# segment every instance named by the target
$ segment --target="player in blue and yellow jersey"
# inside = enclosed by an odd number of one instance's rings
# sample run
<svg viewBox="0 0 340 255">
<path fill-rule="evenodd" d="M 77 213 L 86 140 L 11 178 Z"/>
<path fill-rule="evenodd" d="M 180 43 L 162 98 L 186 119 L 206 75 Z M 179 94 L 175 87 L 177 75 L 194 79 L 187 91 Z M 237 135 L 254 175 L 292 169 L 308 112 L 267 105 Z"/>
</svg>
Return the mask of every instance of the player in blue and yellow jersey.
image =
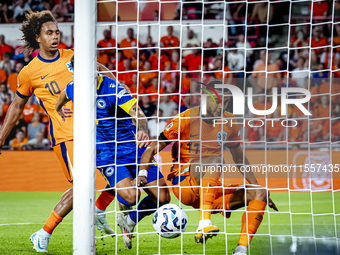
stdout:
<svg viewBox="0 0 340 255">
<path fill-rule="evenodd" d="M 33 59 L 29 64 L 22 69 L 18 76 L 18 85 L 16 96 L 9 109 L 3 126 L 0 132 L 0 154 L 6 138 L 22 113 L 28 98 L 34 94 L 38 99 L 41 105 L 49 116 L 49 124 L 51 143 L 56 154 L 62 166 L 65 175 L 70 183 L 73 179 L 72 174 L 73 150 L 73 117 L 69 118 L 64 123 L 54 108 L 60 93 L 66 88 L 66 84 L 73 80 L 70 59 L 73 54 L 73 50 L 58 50 L 58 46 L 60 41 L 60 32 L 56 21 L 50 11 L 35 12 L 29 11 L 21 28 L 23 34 L 24 50 L 29 53 L 35 50 L 40 49 L 38 56 Z M 39 252 L 46 252 L 50 237 L 54 229 L 71 210 L 73 202 L 73 190 L 72 188 L 65 192 L 47 220 L 43 228 L 39 231 L 33 234 L 30 239 L 33 244 L 33 248 Z M 113 200 L 114 196 L 105 190 L 99 197 L 96 203 L 104 208 Z M 101 216 L 102 220 L 106 227 L 105 231 L 109 234 L 114 234 L 114 232 L 108 225 L 105 217 Z M 72 103 L 69 103 L 64 110 L 68 113 L 71 112 Z"/>
<path fill-rule="evenodd" d="M 135 205 L 139 196 L 139 192 L 136 187 L 131 185 L 132 180 L 136 178 L 137 168 L 141 157 L 145 150 L 146 143 L 142 142 L 149 139 L 148 134 L 147 120 L 144 114 L 139 108 L 137 104 L 137 99 L 132 96 L 124 87 L 113 79 L 98 74 L 97 79 L 97 93 L 96 106 L 97 110 L 96 159 L 96 163 L 97 167 L 108 183 L 112 187 L 116 187 L 117 198 L 120 203 L 127 207 Z M 158 205 L 162 205 L 170 202 L 170 194 L 162 174 L 158 169 L 156 165 L 152 164 L 148 172 L 143 172 L 139 171 L 139 176 L 144 175 L 146 179 L 143 188 L 148 194 L 137 206 L 138 211 L 133 211 L 126 215 L 118 215 L 117 222 L 122 231 L 125 244 L 130 250 L 132 247 L 132 242 L 131 238 L 135 226 L 141 219 L 155 211 Z M 62 110 L 62 106 L 69 101 L 74 99 L 74 82 L 72 81 L 67 85 L 66 90 L 61 93 L 56 105 L 56 109 L 64 121 L 66 116 Z M 138 146 L 136 140 L 140 142 Z"/>
</svg>

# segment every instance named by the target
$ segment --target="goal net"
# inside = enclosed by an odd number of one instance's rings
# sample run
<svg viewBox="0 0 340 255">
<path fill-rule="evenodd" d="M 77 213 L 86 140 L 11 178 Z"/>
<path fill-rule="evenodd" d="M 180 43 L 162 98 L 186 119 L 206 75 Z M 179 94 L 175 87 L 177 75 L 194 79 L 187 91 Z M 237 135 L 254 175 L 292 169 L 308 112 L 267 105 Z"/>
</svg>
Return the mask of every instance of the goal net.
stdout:
<svg viewBox="0 0 340 255">
<path fill-rule="evenodd" d="M 230 184 L 245 186 L 247 182 L 237 168 L 244 166 L 246 179 L 251 169 L 259 184 L 270 192 L 270 197 L 280 211 L 276 211 L 266 206 L 262 222 L 255 235 L 250 234 L 246 225 L 246 234 L 253 237 L 246 254 L 339 254 L 340 206 L 340 142 L 340 1 L 311 0 L 245 1 L 114 1 L 103 0 L 97 2 L 97 60 L 111 70 L 119 82 L 127 86 L 148 120 L 148 134 L 151 141 L 157 141 L 161 132 L 172 127 L 172 119 L 179 115 L 178 139 L 169 139 L 171 143 L 154 158 L 171 192 L 171 202 L 184 209 L 188 217 L 188 225 L 186 231 L 176 239 L 161 238 L 153 229 L 152 214 L 141 220 L 135 227 L 130 254 L 231 254 L 238 244 L 241 231 L 242 219 L 250 200 L 248 190 L 261 189 L 257 186 L 247 186 L 244 199 L 246 205 L 237 210 L 226 208 L 231 195 L 221 197 L 221 206 L 212 210 L 212 224 L 220 229 L 219 233 L 204 244 L 195 244 L 194 238 L 199 222 L 199 209 L 183 203 L 187 194 L 185 189 L 203 190 L 201 183 L 190 186 L 176 183 L 177 193 L 173 193 L 173 179 L 167 177 L 173 170 L 174 160 L 170 146 L 189 146 L 189 158 L 196 161 L 200 168 L 198 179 L 204 180 L 206 160 L 211 155 L 204 150 L 214 146 L 219 149 L 219 163 L 221 176 L 218 186 L 223 192 L 232 193 Z M 98 253 L 118 254 L 127 252 L 116 219 L 121 213 L 117 199 L 117 192 L 126 190 L 131 187 L 115 187 L 116 198 L 104 213 L 109 223 L 116 232 L 115 239 L 96 231 L 96 248 Z M 219 100 L 209 87 L 217 79 L 228 86 L 229 96 L 225 95 L 227 89 L 216 93 L 221 95 L 222 110 L 216 110 Z M 189 131 L 182 130 L 180 126 L 187 122 L 182 113 L 189 109 L 198 109 L 198 116 L 191 112 L 187 116 L 190 120 Z M 117 158 L 121 153 L 117 149 L 111 153 L 116 162 L 112 167 L 112 174 L 119 177 Z M 235 162 L 235 144 L 240 146 L 243 160 Z M 115 105 L 116 127 L 119 121 L 119 106 Z M 181 172 L 186 163 L 179 160 L 178 167 Z M 212 139 L 216 127 L 219 123 L 220 132 Z M 194 117 L 199 119 L 198 127 L 193 126 Z M 204 123 L 212 124 L 211 129 L 204 129 Z M 103 190 L 106 185 L 101 182 L 98 192 Z M 97 95 L 97 109 L 102 106 Z M 177 150 L 177 157 L 182 158 L 181 150 Z M 231 213 L 230 218 L 224 217 L 224 213 Z M 134 194 L 138 202 L 138 188 Z M 227 125 L 231 133 L 224 131 Z M 230 97 L 229 103 L 222 100 Z M 142 189 L 141 198 L 146 195 Z M 216 102 L 212 103 L 210 94 Z M 135 153 L 136 163 L 139 156 Z M 220 122 L 216 124 L 216 115 Z M 223 114 L 224 110 L 231 114 Z"/>
</svg>

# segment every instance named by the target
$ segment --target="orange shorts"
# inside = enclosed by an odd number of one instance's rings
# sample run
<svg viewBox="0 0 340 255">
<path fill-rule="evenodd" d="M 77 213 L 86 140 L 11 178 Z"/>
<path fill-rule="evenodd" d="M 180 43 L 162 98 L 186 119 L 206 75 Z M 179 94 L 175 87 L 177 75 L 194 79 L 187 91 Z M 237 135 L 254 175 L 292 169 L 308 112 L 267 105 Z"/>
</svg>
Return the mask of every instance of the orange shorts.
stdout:
<svg viewBox="0 0 340 255">
<path fill-rule="evenodd" d="M 73 140 L 71 141 L 66 141 L 59 144 L 53 147 L 53 149 L 55 152 L 57 156 L 62 167 L 64 173 L 68 181 L 72 183 L 73 179 L 72 170 L 73 172 Z"/>
<path fill-rule="evenodd" d="M 177 184 L 173 186 L 173 191 L 176 197 L 184 204 L 188 206 L 191 206 L 196 209 L 200 209 L 200 185 L 197 184 L 196 180 L 189 175 L 184 176 L 170 176 L 174 180 L 180 180 Z M 224 184 L 222 189 L 222 184 L 221 182 L 217 185 L 221 187 L 216 189 L 218 189 L 213 207 L 214 208 L 222 208 L 225 210 L 230 210 L 229 203 L 231 197 L 234 192 L 241 184 L 227 184 L 229 185 Z M 181 173 L 186 172 L 185 169 L 189 165 L 181 166 Z"/>
</svg>

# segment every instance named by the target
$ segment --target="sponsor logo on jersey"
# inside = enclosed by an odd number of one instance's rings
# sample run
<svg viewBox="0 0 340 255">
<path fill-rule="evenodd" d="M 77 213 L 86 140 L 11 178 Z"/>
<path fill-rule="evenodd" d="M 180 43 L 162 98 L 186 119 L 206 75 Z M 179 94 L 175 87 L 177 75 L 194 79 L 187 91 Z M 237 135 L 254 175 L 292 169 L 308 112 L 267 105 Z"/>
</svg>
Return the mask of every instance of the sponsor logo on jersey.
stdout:
<svg viewBox="0 0 340 255">
<path fill-rule="evenodd" d="M 167 131 L 169 131 L 169 129 L 173 126 L 173 122 L 171 122 L 166 128 Z"/>
<path fill-rule="evenodd" d="M 49 74 L 46 75 L 42 77 L 41 76 L 41 80 L 45 79 Z"/>
<path fill-rule="evenodd" d="M 222 141 L 227 141 L 227 133 L 223 131 L 219 131 L 221 132 L 218 132 L 217 138 L 217 142 L 221 145 L 222 145 Z"/>
<path fill-rule="evenodd" d="M 66 65 L 68 69 L 69 72 L 74 73 L 73 67 L 72 66 L 71 61 L 70 61 L 66 63 Z"/>
<path fill-rule="evenodd" d="M 121 98 L 126 92 L 127 94 L 127 90 L 125 88 L 121 90 L 117 95 L 118 98 Z"/>
<path fill-rule="evenodd" d="M 101 99 L 100 98 L 97 102 L 97 106 L 101 109 L 105 108 L 106 107 L 106 103 L 105 100 Z"/>
<path fill-rule="evenodd" d="M 112 167 L 110 167 L 106 169 L 105 174 L 107 177 L 113 176 L 112 175 L 114 172 L 114 168 Z"/>
</svg>

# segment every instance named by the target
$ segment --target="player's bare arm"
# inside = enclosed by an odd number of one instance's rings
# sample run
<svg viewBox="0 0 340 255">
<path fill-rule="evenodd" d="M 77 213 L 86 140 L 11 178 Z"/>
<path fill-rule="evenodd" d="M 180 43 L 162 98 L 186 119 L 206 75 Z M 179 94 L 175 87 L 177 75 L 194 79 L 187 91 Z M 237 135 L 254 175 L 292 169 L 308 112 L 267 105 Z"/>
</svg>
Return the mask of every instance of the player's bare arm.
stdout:
<svg viewBox="0 0 340 255">
<path fill-rule="evenodd" d="M 230 149 L 230 153 L 231 152 L 235 165 L 236 164 L 239 170 L 249 183 L 253 185 L 257 185 L 260 186 L 258 183 L 256 178 L 250 167 L 245 174 L 244 169 L 240 169 L 242 165 L 249 165 L 249 161 L 245 155 L 244 158 L 244 164 L 243 163 L 243 152 L 241 146 L 236 147 L 238 148 Z M 268 193 L 268 203 L 269 207 L 274 209 L 274 210 L 278 211 L 278 209 L 273 201 L 269 197 L 269 191 Z"/>
<path fill-rule="evenodd" d="M 250 184 L 258 185 L 257 179 L 256 178 L 254 174 L 251 170 L 245 174 L 244 170 L 242 169 L 241 168 L 242 165 L 249 165 L 249 162 L 246 156 L 244 156 L 244 162 L 243 159 L 243 152 L 241 146 L 236 147 L 238 148 L 230 149 L 233 159 L 234 163 L 236 164 L 239 170 L 249 183 Z"/>
<path fill-rule="evenodd" d="M 153 141 L 147 148 L 143 154 L 140 161 L 140 166 L 139 173 L 144 173 L 140 171 L 146 171 L 146 173 L 149 169 L 153 159 L 156 154 L 164 149 L 169 143 L 170 142 L 165 142 L 161 136 L 159 136 L 157 141 Z M 147 183 L 147 177 L 144 175 L 139 175 L 135 180 L 134 178 L 132 185 L 136 185 L 137 182 L 137 186 L 142 186 L 142 185 Z"/>
<path fill-rule="evenodd" d="M 117 81 L 117 79 L 114 74 L 113 74 L 111 70 L 110 70 L 105 66 L 100 63 L 97 62 L 97 67 L 98 71 L 108 77 L 113 79 Z M 127 85 L 123 83 L 120 82 L 121 85 L 130 93 L 131 93 L 131 91 Z"/>
<path fill-rule="evenodd" d="M 129 113 L 130 116 L 133 117 L 132 122 L 133 120 L 133 124 L 138 125 L 137 127 L 138 129 L 136 137 L 137 141 L 144 141 L 149 140 L 148 131 L 148 123 L 145 115 L 143 112 L 136 103 L 133 107 L 130 108 Z M 143 142 L 139 144 L 139 147 L 147 146 L 148 142 Z"/>
<path fill-rule="evenodd" d="M 7 137 L 17 121 L 20 117 L 24 109 L 24 107 L 27 101 L 28 101 L 28 97 L 24 99 L 18 96 L 16 96 L 10 106 L 0 133 L 0 153 L 1 155 L 1 150 L 4 144 Z"/>
<path fill-rule="evenodd" d="M 66 90 L 65 90 L 60 93 L 60 94 L 57 102 L 55 106 L 55 108 L 58 113 L 61 117 L 63 121 L 64 122 L 65 122 L 65 118 L 73 116 L 71 114 L 72 112 L 70 108 L 63 107 L 64 105 L 70 101 L 70 99 L 68 99 L 66 94 Z"/>
</svg>

